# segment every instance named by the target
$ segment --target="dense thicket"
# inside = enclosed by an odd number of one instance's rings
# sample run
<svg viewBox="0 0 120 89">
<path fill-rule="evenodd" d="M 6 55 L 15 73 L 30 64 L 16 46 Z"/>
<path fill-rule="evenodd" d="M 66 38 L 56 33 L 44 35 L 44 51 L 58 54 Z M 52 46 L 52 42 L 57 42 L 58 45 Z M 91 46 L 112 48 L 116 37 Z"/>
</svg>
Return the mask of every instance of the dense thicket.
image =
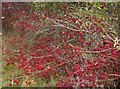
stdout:
<svg viewBox="0 0 120 89">
<path fill-rule="evenodd" d="M 118 7 L 119 3 L 87 3 L 83 2 L 77 3 L 57 3 L 3 3 L 3 8 L 2 6 L 4 20 L 3 18 L 3 42 L 4 42 L 3 46 L 4 76 L 4 81 L 3 86 L 46 86 L 69 87 L 111 87 L 113 86 L 115 87 L 119 84 L 116 82 L 120 76 L 119 72 L 119 68 L 120 64 L 119 59 L 120 52 L 119 51 L 119 47 L 118 26 L 119 28 L 118 19 Z"/>
</svg>

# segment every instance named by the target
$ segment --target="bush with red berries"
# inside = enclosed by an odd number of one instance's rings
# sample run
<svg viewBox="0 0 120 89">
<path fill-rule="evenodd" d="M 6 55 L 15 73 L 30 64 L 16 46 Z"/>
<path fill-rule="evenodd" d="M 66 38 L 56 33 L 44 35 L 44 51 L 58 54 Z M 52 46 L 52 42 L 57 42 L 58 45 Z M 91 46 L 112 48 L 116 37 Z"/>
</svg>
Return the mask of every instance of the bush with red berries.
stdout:
<svg viewBox="0 0 120 89">
<path fill-rule="evenodd" d="M 19 78 L 21 78 L 24 76 L 35 77 L 36 80 L 41 78 L 41 81 L 48 81 L 52 78 L 57 79 L 55 87 L 108 87 L 115 86 L 117 82 L 113 81 L 116 80 L 120 77 L 119 70 L 120 63 L 119 62 L 119 57 L 120 53 L 117 49 L 118 43 L 116 43 L 117 35 L 114 29 L 114 25 L 109 22 L 108 21 L 105 16 L 100 18 L 100 15 L 91 14 L 93 12 L 87 13 L 89 11 L 81 11 L 81 9 L 75 9 L 75 6 L 71 11 L 71 6 L 74 4 L 66 4 L 62 3 L 63 7 L 56 3 L 56 8 L 59 8 L 59 10 L 50 10 L 46 9 L 39 12 L 21 13 L 20 14 L 19 18 L 15 21 L 13 26 L 15 35 L 11 35 L 11 39 L 8 40 L 9 46 L 3 49 L 3 54 L 5 57 L 6 65 L 14 65 L 17 69 L 21 71 Z M 20 79 L 12 81 L 19 86 L 21 83 L 19 83 Z M 12 84 L 8 85 L 12 87 Z M 60 15 L 60 11 L 62 12 Z"/>
</svg>

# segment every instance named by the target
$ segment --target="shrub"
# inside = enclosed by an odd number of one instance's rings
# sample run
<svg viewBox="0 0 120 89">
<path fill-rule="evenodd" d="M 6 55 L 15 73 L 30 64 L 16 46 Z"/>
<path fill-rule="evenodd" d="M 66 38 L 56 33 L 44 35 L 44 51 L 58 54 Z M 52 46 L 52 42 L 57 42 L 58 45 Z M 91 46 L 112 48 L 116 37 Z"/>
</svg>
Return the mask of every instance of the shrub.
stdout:
<svg viewBox="0 0 120 89">
<path fill-rule="evenodd" d="M 5 57 L 7 57 L 6 60 L 7 65 L 13 65 L 23 72 L 21 74 L 19 77 L 24 76 L 35 77 L 36 79 L 34 80 L 40 79 L 44 81 L 49 81 L 52 77 L 56 79 L 57 79 L 56 86 L 59 87 L 99 87 L 114 86 L 115 84 L 114 80 L 118 79 L 119 75 L 119 61 L 118 59 L 120 54 L 116 47 L 117 47 L 118 43 L 116 43 L 115 39 L 117 39 L 117 35 L 114 29 L 114 25 L 111 24 L 106 18 L 106 17 L 100 14 L 99 15 L 93 14 L 92 9 L 89 12 L 85 10 L 81 11 L 80 9 L 72 10 L 68 10 L 71 9 L 70 8 L 69 4 L 66 4 L 66 10 L 61 9 L 64 13 L 61 14 L 55 10 L 51 10 L 51 13 L 48 13 L 49 10 L 44 10 L 40 12 L 38 12 L 24 13 L 24 16 L 20 16 L 20 17 L 14 24 L 14 31 L 15 35 L 7 42 L 10 42 L 10 46 L 7 48 L 3 50 Z M 20 84 L 17 79 L 13 81 L 17 84 Z M 65 13 L 67 9 L 70 13 Z M 63 5 L 65 4 L 60 4 Z M 32 83 L 27 83 L 30 84 Z"/>
</svg>

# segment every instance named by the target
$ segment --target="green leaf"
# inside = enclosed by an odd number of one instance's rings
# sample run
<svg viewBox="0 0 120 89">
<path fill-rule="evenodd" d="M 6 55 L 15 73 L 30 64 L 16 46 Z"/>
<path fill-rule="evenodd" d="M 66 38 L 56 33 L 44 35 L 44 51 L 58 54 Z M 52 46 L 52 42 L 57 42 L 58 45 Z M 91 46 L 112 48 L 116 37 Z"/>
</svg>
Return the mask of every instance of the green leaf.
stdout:
<svg viewBox="0 0 120 89">
<path fill-rule="evenodd" d="M 120 51 L 120 46 L 117 46 L 117 50 Z"/>
</svg>

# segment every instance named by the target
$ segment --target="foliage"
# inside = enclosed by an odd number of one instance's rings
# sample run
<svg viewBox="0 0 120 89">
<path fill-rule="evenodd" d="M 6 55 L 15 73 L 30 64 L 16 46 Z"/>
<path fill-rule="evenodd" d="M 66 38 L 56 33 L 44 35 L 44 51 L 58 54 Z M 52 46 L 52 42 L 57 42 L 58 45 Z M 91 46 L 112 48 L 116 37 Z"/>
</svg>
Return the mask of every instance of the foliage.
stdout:
<svg viewBox="0 0 120 89">
<path fill-rule="evenodd" d="M 118 45 L 119 47 L 118 41 L 116 42 L 118 38 L 116 31 L 113 24 L 109 20 L 106 14 L 108 13 L 103 14 L 104 10 L 106 13 L 108 9 L 106 3 L 75 3 L 35 3 L 29 5 L 33 5 L 33 10 L 29 12 L 19 13 L 23 10 L 15 11 L 14 14 L 16 16 L 20 15 L 15 21 L 13 27 L 16 34 L 12 35 L 8 41 L 9 45 L 7 47 L 3 48 L 3 52 L 5 64 L 5 71 L 7 72 L 8 70 L 13 71 L 14 69 L 18 70 L 12 75 L 7 75 L 11 77 L 10 79 L 8 76 L 9 82 L 5 85 L 10 86 L 46 86 L 69 87 L 107 87 L 116 86 L 116 82 L 113 81 L 118 79 L 120 75 L 119 72 L 119 68 L 120 64 L 119 59 L 120 52 L 116 50 Z M 42 11 L 39 7 L 43 7 Z M 48 7 L 52 7 L 49 10 Z M 82 6 L 82 8 L 77 6 Z"/>
</svg>

